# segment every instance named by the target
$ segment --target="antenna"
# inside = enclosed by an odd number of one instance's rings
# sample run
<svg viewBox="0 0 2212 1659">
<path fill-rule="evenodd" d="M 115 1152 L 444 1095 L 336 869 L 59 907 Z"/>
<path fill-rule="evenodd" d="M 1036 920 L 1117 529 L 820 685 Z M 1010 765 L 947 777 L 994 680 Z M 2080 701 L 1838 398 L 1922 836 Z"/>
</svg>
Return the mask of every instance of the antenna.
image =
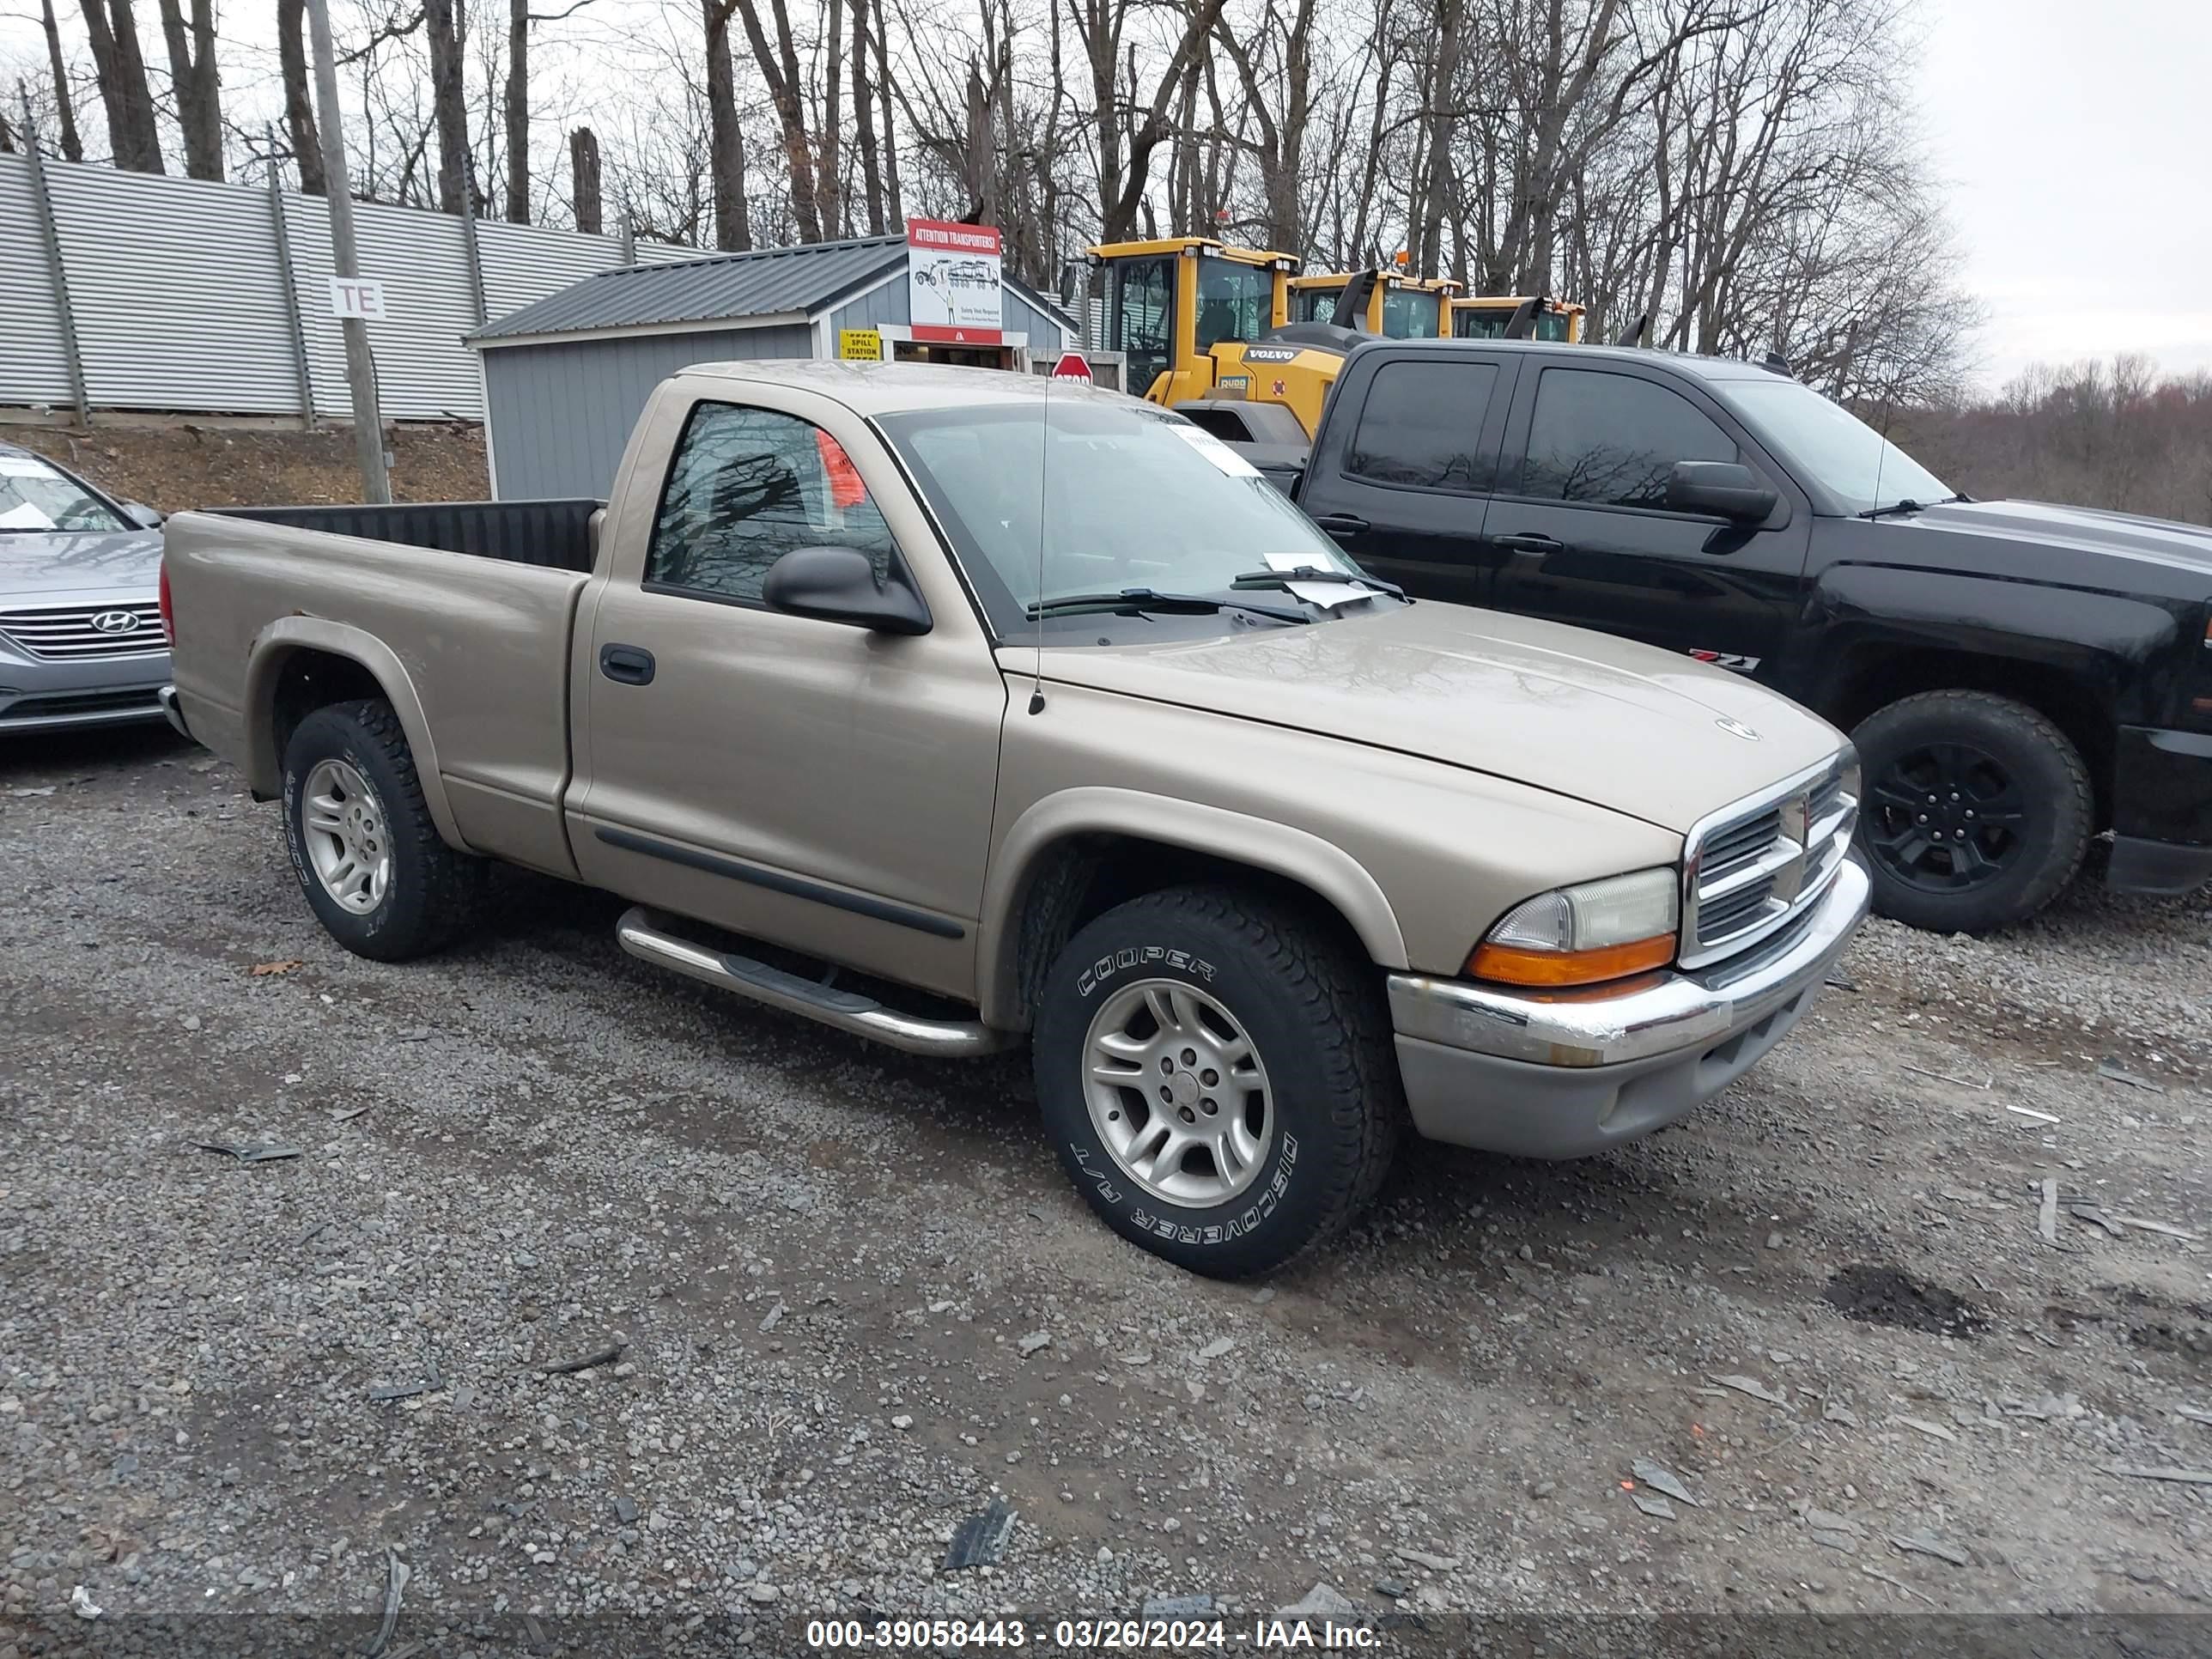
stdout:
<svg viewBox="0 0 2212 1659">
<path fill-rule="evenodd" d="M 1048 480 L 1050 445 L 1049 389 L 1054 376 L 1048 374 L 1044 379 L 1041 401 L 1040 498 L 1037 526 L 1037 560 L 1038 580 L 1035 601 L 1038 611 L 1035 622 L 1032 695 L 1026 708 L 1029 714 L 1035 717 L 1044 710 L 1045 700 L 1042 686 L 1042 647 L 1045 621 L 1042 610 L 1046 574 L 1046 538 L 1049 508 Z"/>
</svg>

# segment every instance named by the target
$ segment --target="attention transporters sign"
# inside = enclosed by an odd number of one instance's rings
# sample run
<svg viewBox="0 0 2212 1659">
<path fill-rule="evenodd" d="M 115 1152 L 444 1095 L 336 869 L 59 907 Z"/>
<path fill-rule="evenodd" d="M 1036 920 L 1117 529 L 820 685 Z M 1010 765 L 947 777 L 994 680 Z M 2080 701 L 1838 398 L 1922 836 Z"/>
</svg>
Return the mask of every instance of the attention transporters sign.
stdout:
<svg viewBox="0 0 2212 1659">
<path fill-rule="evenodd" d="M 925 219 L 909 219 L 907 225 L 910 325 L 915 340 L 993 346 L 1001 343 L 1001 284 L 1002 245 L 1000 231 L 994 228 Z"/>
</svg>

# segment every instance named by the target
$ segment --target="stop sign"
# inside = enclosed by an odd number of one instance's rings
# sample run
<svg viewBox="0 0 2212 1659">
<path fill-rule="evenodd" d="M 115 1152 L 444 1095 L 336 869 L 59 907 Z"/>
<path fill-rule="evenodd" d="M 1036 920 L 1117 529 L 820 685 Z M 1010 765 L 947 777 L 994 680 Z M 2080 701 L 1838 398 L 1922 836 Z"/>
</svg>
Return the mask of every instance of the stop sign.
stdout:
<svg viewBox="0 0 2212 1659">
<path fill-rule="evenodd" d="M 1089 384 L 1092 382 L 1093 378 L 1087 362 L 1080 353 L 1072 351 L 1063 354 L 1054 368 L 1051 378 L 1056 380 L 1075 381 Z"/>
</svg>

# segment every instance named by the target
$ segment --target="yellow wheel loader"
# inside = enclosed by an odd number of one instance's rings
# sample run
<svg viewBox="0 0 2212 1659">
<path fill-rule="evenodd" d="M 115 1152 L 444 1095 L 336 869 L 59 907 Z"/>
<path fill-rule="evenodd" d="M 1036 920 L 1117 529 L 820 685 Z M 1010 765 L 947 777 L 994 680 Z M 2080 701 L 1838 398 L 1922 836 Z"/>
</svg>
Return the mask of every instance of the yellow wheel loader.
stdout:
<svg viewBox="0 0 2212 1659">
<path fill-rule="evenodd" d="M 1124 355 L 1124 389 L 1183 415 L 1225 439 L 1291 449 L 1310 441 L 1346 354 L 1361 340 L 1385 333 L 1395 298 L 1400 329 L 1391 337 L 1435 337 L 1447 314 L 1470 302 L 1453 299 L 1448 281 L 1414 282 L 1375 270 L 1310 278 L 1296 277 L 1297 261 L 1289 255 L 1231 247 L 1211 238 L 1186 237 L 1103 245 L 1086 250 L 1091 264 L 1104 271 L 1104 348 Z M 1549 301 L 1520 300 L 1498 332 L 1506 337 L 1529 337 Z M 1325 293 L 1331 306 L 1325 321 L 1317 315 Z M 1583 308 L 1572 307 L 1576 329 Z"/>
<path fill-rule="evenodd" d="M 1549 342 L 1578 343 L 1582 340 L 1586 308 L 1580 304 L 1557 301 L 1547 296 L 1474 296 L 1449 301 L 1449 336 L 1462 338 L 1508 338 L 1508 331 L 1524 306 L 1534 307 L 1533 323 L 1526 337 Z"/>
<path fill-rule="evenodd" d="M 1185 237 L 1098 246 L 1087 250 L 1091 263 L 1104 271 L 1103 348 L 1124 354 L 1124 389 L 1241 438 L 1270 441 L 1295 436 L 1285 414 L 1310 438 L 1346 351 L 1363 336 L 1351 323 L 1365 318 L 1376 272 L 1353 273 L 1336 296 L 1330 321 L 1299 321 L 1292 314 L 1291 283 L 1297 262 L 1290 255 L 1231 247 L 1212 239 Z"/>
<path fill-rule="evenodd" d="M 1454 283 L 1410 279 L 1393 270 L 1375 271 L 1362 315 L 1350 325 L 1362 331 L 1394 338 L 1428 338 L 1443 337 L 1443 302 Z M 1290 279 L 1291 321 L 1333 323 L 1338 302 L 1360 272 L 1301 275 Z"/>
</svg>

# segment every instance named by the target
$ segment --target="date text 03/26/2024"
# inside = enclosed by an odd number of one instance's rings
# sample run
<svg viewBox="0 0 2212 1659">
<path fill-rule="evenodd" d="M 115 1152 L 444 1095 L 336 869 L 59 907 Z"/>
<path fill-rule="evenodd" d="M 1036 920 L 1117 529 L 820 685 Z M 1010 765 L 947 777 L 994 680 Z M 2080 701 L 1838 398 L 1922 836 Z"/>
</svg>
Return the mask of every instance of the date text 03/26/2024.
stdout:
<svg viewBox="0 0 2212 1659">
<path fill-rule="evenodd" d="M 1015 1619 L 965 1620 L 810 1620 L 806 1627 L 807 1645 L 818 1650 L 864 1650 L 1022 1649 L 1032 1645 L 1054 1650 L 1219 1652 L 1235 1647 L 1266 1650 L 1364 1651 L 1380 1649 L 1381 1633 L 1370 1626 L 1299 1619 L 1255 1620 L 1248 1628 L 1232 1628 L 1224 1620 L 1075 1619 L 1046 1624 Z"/>
</svg>

